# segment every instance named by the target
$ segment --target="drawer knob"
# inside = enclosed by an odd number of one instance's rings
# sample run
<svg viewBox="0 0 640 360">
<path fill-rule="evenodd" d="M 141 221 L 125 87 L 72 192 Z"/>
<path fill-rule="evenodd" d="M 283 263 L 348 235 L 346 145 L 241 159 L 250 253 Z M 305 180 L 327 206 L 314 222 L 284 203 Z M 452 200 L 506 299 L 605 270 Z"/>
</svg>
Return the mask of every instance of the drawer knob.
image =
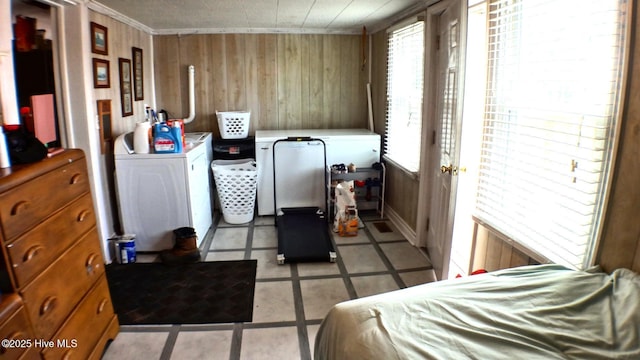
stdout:
<svg viewBox="0 0 640 360">
<path fill-rule="evenodd" d="M 79 183 L 80 179 L 81 179 L 82 175 L 78 173 L 75 174 L 71 176 L 69 184 L 71 185 Z"/>
<path fill-rule="evenodd" d="M 88 210 L 83 210 L 78 214 L 77 218 L 77 222 L 83 222 L 90 213 Z"/>
<path fill-rule="evenodd" d="M 25 263 L 29 261 L 35 257 L 38 253 L 39 251 L 44 249 L 45 248 L 39 245 L 35 245 L 35 246 L 30 247 L 25 253 L 23 257 L 23 263 Z"/>
<path fill-rule="evenodd" d="M 103 299 L 98 306 L 96 314 L 101 314 L 104 310 L 108 302 L 108 300 L 107 299 Z"/>
<path fill-rule="evenodd" d="M 40 308 L 40 316 L 42 316 L 46 314 L 55 307 L 55 306 L 57 302 L 57 298 L 54 296 L 48 296 L 42 304 Z"/>
<path fill-rule="evenodd" d="M 94 270 L 95 267 L 96 269 L 99 265 L 100 264 L 96 264 L 94 267 L 94 263 L 98 255 L 94 254 L 91 254 L 87 259 L 85 265 L 87 273 L 87 274 L 91 274 Z"/>
<path fill-rule="evenodd" d="M 30 205 L 29 201 L 24 200 L 18 202 L 12 207 L 11 212 L 11 216 L 15 216 L 28 209 Z"/>
</svg>

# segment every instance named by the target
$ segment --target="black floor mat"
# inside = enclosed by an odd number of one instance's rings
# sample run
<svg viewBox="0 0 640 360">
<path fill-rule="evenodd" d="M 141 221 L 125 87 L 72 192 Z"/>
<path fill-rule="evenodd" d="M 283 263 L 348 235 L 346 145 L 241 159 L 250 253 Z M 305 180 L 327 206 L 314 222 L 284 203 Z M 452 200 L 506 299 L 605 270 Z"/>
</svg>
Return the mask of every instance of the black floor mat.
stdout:
<svg viewBox="0 0 640 360">
<path fill-rule="evenodd" d="M 174 266 L 168 266 L 158 263 L 112 264 L 105 267 L 114 308 L 120 323 L 124 325 L 151 324 L 194 324 L 217 323 L 248 322 L 252 321 L 252 317 L 257 261 L 253 260 L 204 262 Z"/>
</svg>

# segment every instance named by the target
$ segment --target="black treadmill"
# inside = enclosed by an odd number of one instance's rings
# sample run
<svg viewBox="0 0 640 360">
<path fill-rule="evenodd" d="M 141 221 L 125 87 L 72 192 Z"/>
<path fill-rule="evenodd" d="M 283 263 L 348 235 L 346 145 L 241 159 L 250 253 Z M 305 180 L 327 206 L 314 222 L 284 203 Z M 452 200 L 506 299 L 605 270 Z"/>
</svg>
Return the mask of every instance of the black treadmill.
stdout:
<svg viewBox="0 0 640 360">
<path fill-rule="evenodd" d="M 328 179 L 326 160 L 326 145 L 323 140 L 309 137 L 288 137 L 274 142 L 273 147 L 274 210 L 278 239 L 278 245 L 277 264 L 296 262 L 335 262 L 337 257 L 331 238 L 326 213 L 328 209 Z M 324 188 L 322 200 L 318 198 L 318 187 Z M 288 169 L 304 169 L 300 171 L 292 171 L 293 175 L 289 175 Z M 295 180 L 299 186 L 291 185 L 291 181 L 282 180 Z M 278 165 L 279 158 L 282 163 Z M 279 173 L 275 172 L 278 167 Z"/>
</svg>

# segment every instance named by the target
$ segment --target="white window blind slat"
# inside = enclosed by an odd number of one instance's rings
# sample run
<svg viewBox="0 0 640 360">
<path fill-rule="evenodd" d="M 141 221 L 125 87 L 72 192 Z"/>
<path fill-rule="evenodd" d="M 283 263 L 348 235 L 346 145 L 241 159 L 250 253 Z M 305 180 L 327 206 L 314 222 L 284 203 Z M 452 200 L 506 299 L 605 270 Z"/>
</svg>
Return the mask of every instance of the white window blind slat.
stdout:
<svg viewBox="0 0 640 360">
<path fill-rule="evenodd" d="M 424 48 L 424 25 L 422 20 L 390 32 L 388 36 L 387 92 L 386 125 L 384 147 L 384 156 L 411 172 L 417 172 L 419 167 L 421 139 Z"/>
<path fill-rule="evenodd" d="M 589 266 L 602 209 L 604 191 L 609 171 L 621 91 L 626 11 L 626 0 L 489 0 L 488 61 L 489 65 L 476 211 L 476 217 L 513 240 L 554 262 L 577 268 Z"/>
</svg>

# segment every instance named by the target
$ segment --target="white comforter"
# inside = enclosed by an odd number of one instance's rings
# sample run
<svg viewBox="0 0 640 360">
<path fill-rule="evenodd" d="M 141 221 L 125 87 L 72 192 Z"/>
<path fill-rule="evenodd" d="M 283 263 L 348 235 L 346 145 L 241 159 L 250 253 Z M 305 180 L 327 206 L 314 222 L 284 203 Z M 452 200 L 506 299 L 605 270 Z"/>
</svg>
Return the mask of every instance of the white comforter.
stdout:
<svg viewBox="0 0 640 360">
<path fill-rule="evenodd" d="M 323 321 L 315 341 L 315 359 L 386 359 L 545 359 L 640 359 L 640 275 L 621 268 L 608 275 L 595 268 L 585 271 L 573 271 L 557 265 L 539 265 L 522 267 L 462 278 L 433 283 L 341 303 L 333 307 Z"/>
</svg>

